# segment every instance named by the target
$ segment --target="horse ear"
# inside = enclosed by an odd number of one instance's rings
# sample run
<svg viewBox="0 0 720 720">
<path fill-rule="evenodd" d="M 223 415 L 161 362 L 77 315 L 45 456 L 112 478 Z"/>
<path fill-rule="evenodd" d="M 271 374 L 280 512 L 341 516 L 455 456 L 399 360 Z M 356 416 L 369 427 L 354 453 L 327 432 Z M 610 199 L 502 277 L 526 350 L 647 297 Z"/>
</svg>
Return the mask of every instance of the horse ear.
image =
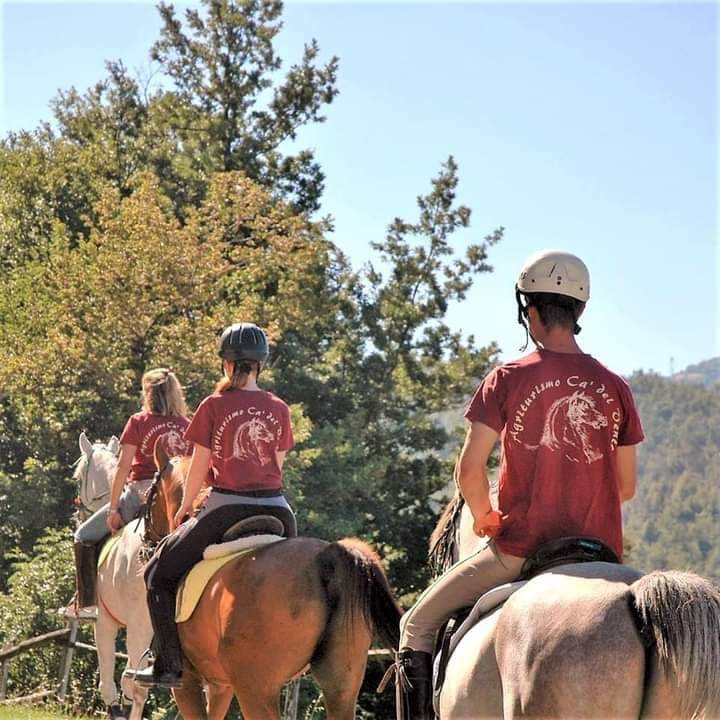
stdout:
<svg viewBox="0 0 720 720">
<path fill-rule="evenodd" d="M 81 452 L 86 455 L 90 455 L 92 451 L 93 446 L 87 437 L 84 431 L 82 431 L 79 438 L 79 445 Z"/>
<path fill-rule="evenodd" d="M 169 456 L 165 447 L 165 442 L 163 442 L 163 436 L 157 437 L 154 447 L 154 456 L 156 467 L 159 469 L 164 467 L 169 462 Z"/>
<path fill-rule="evenodd" d="M 117 454 L 119 450 L 120 446 L 119 439 L 114 435 L 112 435 L 108 443 L 108 448 L 113 454 Z"/>
</svg>

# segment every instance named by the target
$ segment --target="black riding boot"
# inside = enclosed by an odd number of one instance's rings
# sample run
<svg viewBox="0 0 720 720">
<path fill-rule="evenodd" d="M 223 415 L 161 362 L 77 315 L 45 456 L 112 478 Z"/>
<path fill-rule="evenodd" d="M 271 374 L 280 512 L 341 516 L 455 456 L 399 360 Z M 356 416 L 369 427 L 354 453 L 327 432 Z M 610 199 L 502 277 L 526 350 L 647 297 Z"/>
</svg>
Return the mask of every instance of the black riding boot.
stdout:
<svg viewBox="0 0 720 720">
<path fill-rule="evenodd" d="M 432 706 L 432 658 L 430 653 L 403 648 L 398 654 L 397 662 L 398 672 L 396 683 L 396 710 L 397 720 L 434 720 L 435 715 Z"/>
<path fill-rule="evenodd" d="M 79 609 L 94 606 L 96 602 L 97 561 L 98 557 L 97 545 L 93 543 L 88 543 L 76 542 L 74 546 L 76 573 L 77 597 L 77 605 Z"/>
<path fill-rule="evenodd" d="M 147 595 L 151 619 L 154 631 L 153 647 L 157 649 L 155 662 L 143 670 L 136 672 L 134 677 L 135 681 L 144 686 L 156 686 L 168 688 L 177 688 L 182 687 L 182 653 L 175 617 L 175 592 L 159 591 L 149 589 Z"/>
</svg>

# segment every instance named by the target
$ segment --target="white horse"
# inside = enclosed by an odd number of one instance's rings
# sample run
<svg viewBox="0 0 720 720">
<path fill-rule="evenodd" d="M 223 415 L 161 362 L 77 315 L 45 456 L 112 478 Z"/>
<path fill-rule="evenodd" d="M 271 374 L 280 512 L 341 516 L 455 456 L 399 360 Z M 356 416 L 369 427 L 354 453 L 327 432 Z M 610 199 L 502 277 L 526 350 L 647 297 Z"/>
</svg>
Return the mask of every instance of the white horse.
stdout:
<svg viewBox="0 0 720 720">
<path fill-rule="evenodd" d="M 720 718 L 720 590 L 710 582 L 691 573 L 655 572 L 645 576 L 628 566 L 596 562 L 555 567 L 529 581 L 462 636 L 450 658 L 438 704 L 440 720 L 477 720 L 481 718 L 614 718 L 686 718 L 701 719 Z M 487 541 L 472 534 L 472 514 L 457 494 L 445 511 L 433 535 L 431 557 L 442 570 L 478 550 Z"/>
<path fill-rule="evenodd" d="M 99 689 L 110 718 L 128 718 L 132 720 L 141 720 L 148 690 L 138 685 L 128 676 L 128 672 L 141 668 L 141 658 L 151 641 L 153 632 L 146 600 L 146 592 L 139 558 L 144 530 L 143 522 L 133 521 L 122 529 L 119 540 L 111 549 L 99 569 L 97 578 L 98 616 L 95 625 L 95 639 L 97 648 L 100 679 Z M 117 463 L 118 440 L 113 436 L 107 445 L 99 442 L 92 444 L 82 432 L 79 443 L 82 452 L 75 475 L 80 481 L 80 496 L 84 505 L 89 509 L 102 498 L 107 502 Z M 121 682 L 122 698 L 119 693 L 114 679 L 116 640 L 117 634 L 121 627 L 127 627 L 127 648 L 128 660 Z"/>
</svg>

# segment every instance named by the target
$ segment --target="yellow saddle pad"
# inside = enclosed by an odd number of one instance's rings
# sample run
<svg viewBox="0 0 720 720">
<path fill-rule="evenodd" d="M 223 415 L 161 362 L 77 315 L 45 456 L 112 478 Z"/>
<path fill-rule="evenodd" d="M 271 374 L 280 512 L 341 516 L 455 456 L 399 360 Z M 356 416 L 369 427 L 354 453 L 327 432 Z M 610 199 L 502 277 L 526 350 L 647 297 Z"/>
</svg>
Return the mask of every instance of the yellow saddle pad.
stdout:
<svg viewBox="0 0 720 720">
<path fill-rule="evenodd" d="M 191 569 L 180 584 L 176 597 L 176 609 L 175 618 L 176 622 L 184 622 L 190 618 L 207 584 L 216 572 L 229 562 L 251 551 L 256 548 L 250 548 L 208 560 L 202 560 Z"/>
<path fill-rule="evenodd" d="M 100 552 L 98 559 L 97 568 L 99 569 L 105 561 L 113 547 L 119 542 L 122 533 L 115 533 L 108 538 L 104 543 Z"/>
</svg>

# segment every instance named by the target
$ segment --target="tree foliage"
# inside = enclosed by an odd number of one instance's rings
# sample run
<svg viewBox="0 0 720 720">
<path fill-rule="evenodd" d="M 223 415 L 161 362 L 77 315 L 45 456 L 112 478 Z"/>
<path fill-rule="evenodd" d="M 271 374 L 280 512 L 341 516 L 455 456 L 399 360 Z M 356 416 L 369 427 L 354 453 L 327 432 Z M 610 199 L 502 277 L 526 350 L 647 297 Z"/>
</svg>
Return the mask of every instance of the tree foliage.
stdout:
<svg viewBox="0 0 720 720">
<path fill-rule="evenodd" d="M 186 387 L 191 408 L 211 390 L 220 371 L 214 342 L 224 325 L 244 318 L 264 325 L 272 343 L 271 362 L 261 379 L 291 404 L 298 445 L 286 464 L 285 481 L 302 533 L 332 539 L 355 534 L 371 541 L 383 554 L 393 586 L 407 605 L 427 583 L 426 544 L 437 515 L 429 496 L 446 486 L 451 470 L 447 452 L 450 435 L 439 420 L 445 409 L 459 405 L 494 360 L 496 350 L 450 329 L 445 320 L 449 304 L 462 299 L 476 277 L 491 270 L 487 253 L 502 236 L 502 227 L 458 253 L 452 244 L 469 225 L 471 210 L 456 203 L 458 168 L 451 157 L 419 198 L 417 218 L 395 219 L 374 247 L 379 261 L 357 270 L 325 236 L 326 223 L 313 221 L 322 188 L 322 174 L 309 153 L 285 154 L 303 124 L 317 121 L 335 94 L 336 60 L 321 67 L 315 42 L 281 80 L 273 41 L 280 27 L 281 4 L 273 0 L 205 0 L 203 12 L 189 10 L 181 22 L 171 6 L 160 4 L 163 32 L 151 52 L 166 80 L 153 92 L 131 77 L 120 62 L 108 63 L 108 77 L 83 94 L 73 89 L 59 93 L 53 106 L 57 125 L 8 137 L 0 146 L 0 371 L 0 549 L 0 581 L 9 593 L 2 600 L 10 607 L 21 568 L 10 561 L 19 551 L 39 578 L 61 555 L 65 574 L 72 570 L 55 529 L 69 541 L 74 484 L 70 477 L 81 429 L 98 438 L 119 433 L 128 415 L 138 409 L 140 375 L 151 366 L 173 366 Z M 66 575 L 54 579 L 48 602 L 58 606 L 70 598 Z M 378 716 L 389 713 L 376 700 L 365 697 L 363 713 Z M 38 632 L 46 619 L 18 627 L 17 632 Z M 39 548 L 30 560 L 37 538 L 50 538 Z"/>
<path fill-rule="evenodd" d="M 282 25 L 280 0 L 202 0 L 203 11 L 186 9 L 184 20 L 179 19 L 173 6 L 163 3 L 158 6 L 163 24 L 160 37 L 150 51 L 154 72 L 148 80 L 132 76 L 120 60 L 106 62 L 107 76 L 83 93 L 74 88 L 60 91 L 51 103 L 55 123 L 46 123 L 34 131 L 11 134 L 0 145 L 0 250 L 0 271 L 30 259 L 44 259 L 56 219 L 67 227 L 72 241 L 88 234 L 99 198 L 109 183 L 125 196 L 131 193 L 136 173 L 150 171 L 157 177 L 179 218 L 202 202 L 215 172 L 239 170 L 300 212 L 311 214 L 318 209 L 325 178 L 310 149 L 294 150 L 302 126 L 324 121 L 323 109 L 336 97 L 337 57 L 321 64 L 318 43 L 312 38 L 305 46 L 301 59 L 282 75 L 282 62 L 272 44 Z"/>
</svg>

